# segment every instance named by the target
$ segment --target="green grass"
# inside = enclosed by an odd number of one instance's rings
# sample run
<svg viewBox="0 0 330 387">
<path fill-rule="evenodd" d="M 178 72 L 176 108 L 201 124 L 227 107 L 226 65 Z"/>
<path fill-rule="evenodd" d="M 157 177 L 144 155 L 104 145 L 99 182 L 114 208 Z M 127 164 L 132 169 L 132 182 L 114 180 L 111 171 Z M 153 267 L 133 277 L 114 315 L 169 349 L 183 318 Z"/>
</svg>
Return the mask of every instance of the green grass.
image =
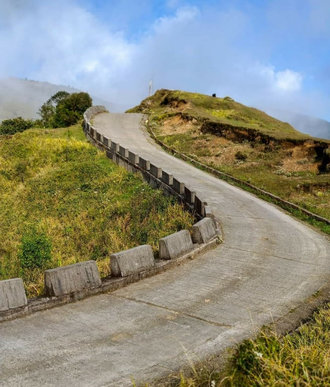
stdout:
<svg viewBox="0 0 330 387">
<path fill-rule="evenodd" d="M 318 387 L 330 385 L 330 309 L 329 304 L 313 315 L 312 319 L 299 327 L 299 329 L 289 334 L 281 336 L 266 328 L 262 330 L 255 340 L 246 340 L 238 346 L 225 369 L 217 365 L 217 361 L 212 360 L 194 365 L 189 372 L 184 372 L 177 376 L 170 378 L 162 385 L 182 387 L 208 387 L 231 386 L 235 387 L 256 386 L 273 386 L 284 387 L 291 386 L 302 387 L 313 386 Z"/>
<path fill-rule="evenodd" d="M 110 161 L 104 154 L 86 141 L 81 127 L 77 125 L 67 129 L 45 130 L 32 129 L 12 136 L 0 136 L 0 280 L 16 277 L 23 277 L 29 296 L 40 295 L 43 290 L 43 268 L 28 269 L 22 268 L 19 258 L 23 237 L 33 230 L 47 237 L 52 246 L 51 259 L 46 268 L 61 266 L 91 259 L 96 261 L 103 277 L 109 274 L 109 257 L 111 253 L 147 243 L 157 252 L 159 238 L 183 228 L 189 228 L 193 221 L 192 216 L 171 198 L 163 195 L 161 191 L 151 189 L 143 180 L 141 176 L 130 174 Z"/>
</svg>

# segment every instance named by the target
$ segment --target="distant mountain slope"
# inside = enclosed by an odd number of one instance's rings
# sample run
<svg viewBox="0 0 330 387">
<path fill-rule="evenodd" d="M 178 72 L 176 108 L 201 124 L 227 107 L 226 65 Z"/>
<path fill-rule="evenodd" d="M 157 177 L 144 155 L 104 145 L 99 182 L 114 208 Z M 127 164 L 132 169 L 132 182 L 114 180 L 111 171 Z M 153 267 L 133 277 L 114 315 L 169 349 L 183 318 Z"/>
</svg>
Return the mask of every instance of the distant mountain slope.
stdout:
<svg viewBox="0 0 330 387">
<path fill-rule="evenodd" d="M 330 122 L 325 120 L 310 116 L 302 114 L 279 110 L 269 110 L 269 113 L 281 120 L 288 122 L 301 132 L 306 133 L 313 136 L 326 139 L 330 139 Z"/>
<path fill-rule="evenodd" d="M 37 113 L 41 105 L 49 98 L 57 92 L 61 90 L 64 90 L 71 93 L 81 91 L 70 87 L 61 85 L 57 85 L 46 82 L 41 82 L 30 80 L 26 80 L 15 78 L 8 78 L 4 79 L 0 79 L 0 121 L 10 118 L 21 116 L 24 118 L 31 119 L 39 118 Z M 101 104 L 106 105 L 106 107 L 110 109 L 109 103 L 101 100 L 92 96 L 94 104 Z"/>
</svg>

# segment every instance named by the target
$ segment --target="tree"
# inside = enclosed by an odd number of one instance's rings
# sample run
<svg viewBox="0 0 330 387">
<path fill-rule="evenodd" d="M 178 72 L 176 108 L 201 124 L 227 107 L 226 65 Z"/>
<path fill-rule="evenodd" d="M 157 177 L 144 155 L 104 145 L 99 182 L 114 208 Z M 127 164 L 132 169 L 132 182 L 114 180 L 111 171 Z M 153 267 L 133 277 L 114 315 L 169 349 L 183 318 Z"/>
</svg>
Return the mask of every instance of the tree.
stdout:
<svg viewBox="0 0 330 387">
<path fill-rule="evenodd" d="M 52 127 L 53 125 L 53 120 L 56 112 L 56 108 L 58 104 L 59 103 L 70 95 L 68 92 L 64 91 L 58 91 L 58 92 L 48 99 L 40 108 L 38 112 L 38 113 L 41 117 L 41 121 L 42 121 L 44 127 Z"/>
<path fill-rule="evenodd" d="M 39 114 L 45 127 L 66 127 L 75 124 L 81 119 L 84 112 L 88 107 L 92 106 L 92 100 L 88 93 L 83 92 L 70 94 L 64 91 L 59 91 L 50 98 L 49 98 L 47 102 L 43 104 L 39 110 Z"/>
<path fill-rule="evenodd" d="M 72 125 L 78 122 L 82 117 L 86 109 L 92 106 L 92 100 L 88 93 L 82 92 L 78 93 L 73 93 L 68 96 L 57 103 L 53 123 L 55 127 L 64 127 Z"/>
</svg>

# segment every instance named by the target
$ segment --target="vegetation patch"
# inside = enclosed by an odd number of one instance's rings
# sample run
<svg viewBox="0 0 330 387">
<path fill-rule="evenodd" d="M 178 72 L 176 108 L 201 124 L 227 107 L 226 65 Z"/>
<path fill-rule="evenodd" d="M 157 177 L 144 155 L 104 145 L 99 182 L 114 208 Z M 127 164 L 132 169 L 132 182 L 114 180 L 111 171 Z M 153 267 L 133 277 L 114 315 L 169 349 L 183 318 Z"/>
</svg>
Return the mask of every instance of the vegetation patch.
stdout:
<svg viewBox="0 0 330 387">
<path fill-rule="evenodd" d="M 43 270 L 92 259 L 96 261 L 103 277 L 109 274 L 109 257 L 111 253 L 148 243 L 157 252 L 159 238 L 192 225 L 194 219 L 174 199 L 163 195 L 161 191 L 150 188 L 139 175 L 134 175 L 112 163 L 104 154 L 86 141 L 80 124 L 66 129 L 31 129 L 10 137 L 3 136 L 0 140 L 0 280 L 17 277 L 23 278 L 29 296 L 40 295 L 43 290 Z"/>
<path fill-rule="evenodd" d="M 28 120 L 24 119 L 21 117 L 11 119 L 3 120 L 0 125 L 0 135 L 12 135 L 18 132 L 22 132 L 33 127 L 35 124 L 33 120 Z"/>
<path fill-rule="evenodd" d="M 209 364 L 206 362 L 193 366 L 190 371 L 171 378 L 161 385 L 168 386 L 193 387 L 248 386 L 299 386 L 303 387 L 312 386 L 329 386 L 330 382 L 330 309 L 330 303 L 315 313 L 310 321 L 303 324 L 295 331 L 284 336 L 280 336 L 268 329 L 263 329 L 256 339 L 244 341 L 236 350 L 225 369 L 216 365 L 216 361 L 210 360 Z"/>
</svg>

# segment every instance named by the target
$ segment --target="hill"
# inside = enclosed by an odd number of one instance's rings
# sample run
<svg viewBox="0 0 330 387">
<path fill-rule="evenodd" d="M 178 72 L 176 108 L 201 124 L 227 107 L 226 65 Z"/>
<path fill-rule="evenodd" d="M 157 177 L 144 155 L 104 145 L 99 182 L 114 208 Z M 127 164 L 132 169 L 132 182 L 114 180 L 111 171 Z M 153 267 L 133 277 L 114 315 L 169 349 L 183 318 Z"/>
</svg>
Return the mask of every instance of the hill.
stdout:
<svg viewBox="0 0 330 387">
<path fill-rule="evenodd" d="M 206 164 L 282 197 L 324 217 L 330 218 L 329 166 L 330 158 L 330 141 L 312 137 L 299 132 L 289 124 L 276 119 L 259 110 L 242 105 L 229 97 L 217 98 L 200 94 L 180 91 L 160 90 L 142 102 L 127 112 L 141 112 L 149 115 L 149 126 L 160 140 L 169 146 Z"/>
<path fill-rule="evenodd" d="M 169 116 L 180 113 L 183 119 L 195 119 L 202 123 L 202 131 L 223 133 L 227 135 L 242 137 L 246 136 L 252 138 L 260 136 L 265 140 L 267 139 L 280 140 L 304 140 L 310 138 L 296 130 L 289 124 L 276 119 L 257 109 L 246 106 L 235 101 L 231 97 L 217 98 L 201 94 L 179 91 L 171 91 L 162 89 L 156 92 L 152 97 L 145 100 L 136 108 L 129 111 L 150 112 L 164 114 L 165 111 Z"/>
<path fill-rule="evenodd" d="M 15 118 L 20 116 L 26 119 L 33 119 L 40 118 L 37 113 L 41 105 L 57 92 L 63 90 L 72 93 L 81 91 L 71 87 L 62 85 L 57 85 L 46 82 L 42 82 L 30 80 L 14 78 L 8 78 L 4 79 L 0 79 L 0 122 L 5 119 Z M 100 104 L 110 108 L 109 103 L 98 98 L 93 97 L 94 104 Z"/>
</svg>

